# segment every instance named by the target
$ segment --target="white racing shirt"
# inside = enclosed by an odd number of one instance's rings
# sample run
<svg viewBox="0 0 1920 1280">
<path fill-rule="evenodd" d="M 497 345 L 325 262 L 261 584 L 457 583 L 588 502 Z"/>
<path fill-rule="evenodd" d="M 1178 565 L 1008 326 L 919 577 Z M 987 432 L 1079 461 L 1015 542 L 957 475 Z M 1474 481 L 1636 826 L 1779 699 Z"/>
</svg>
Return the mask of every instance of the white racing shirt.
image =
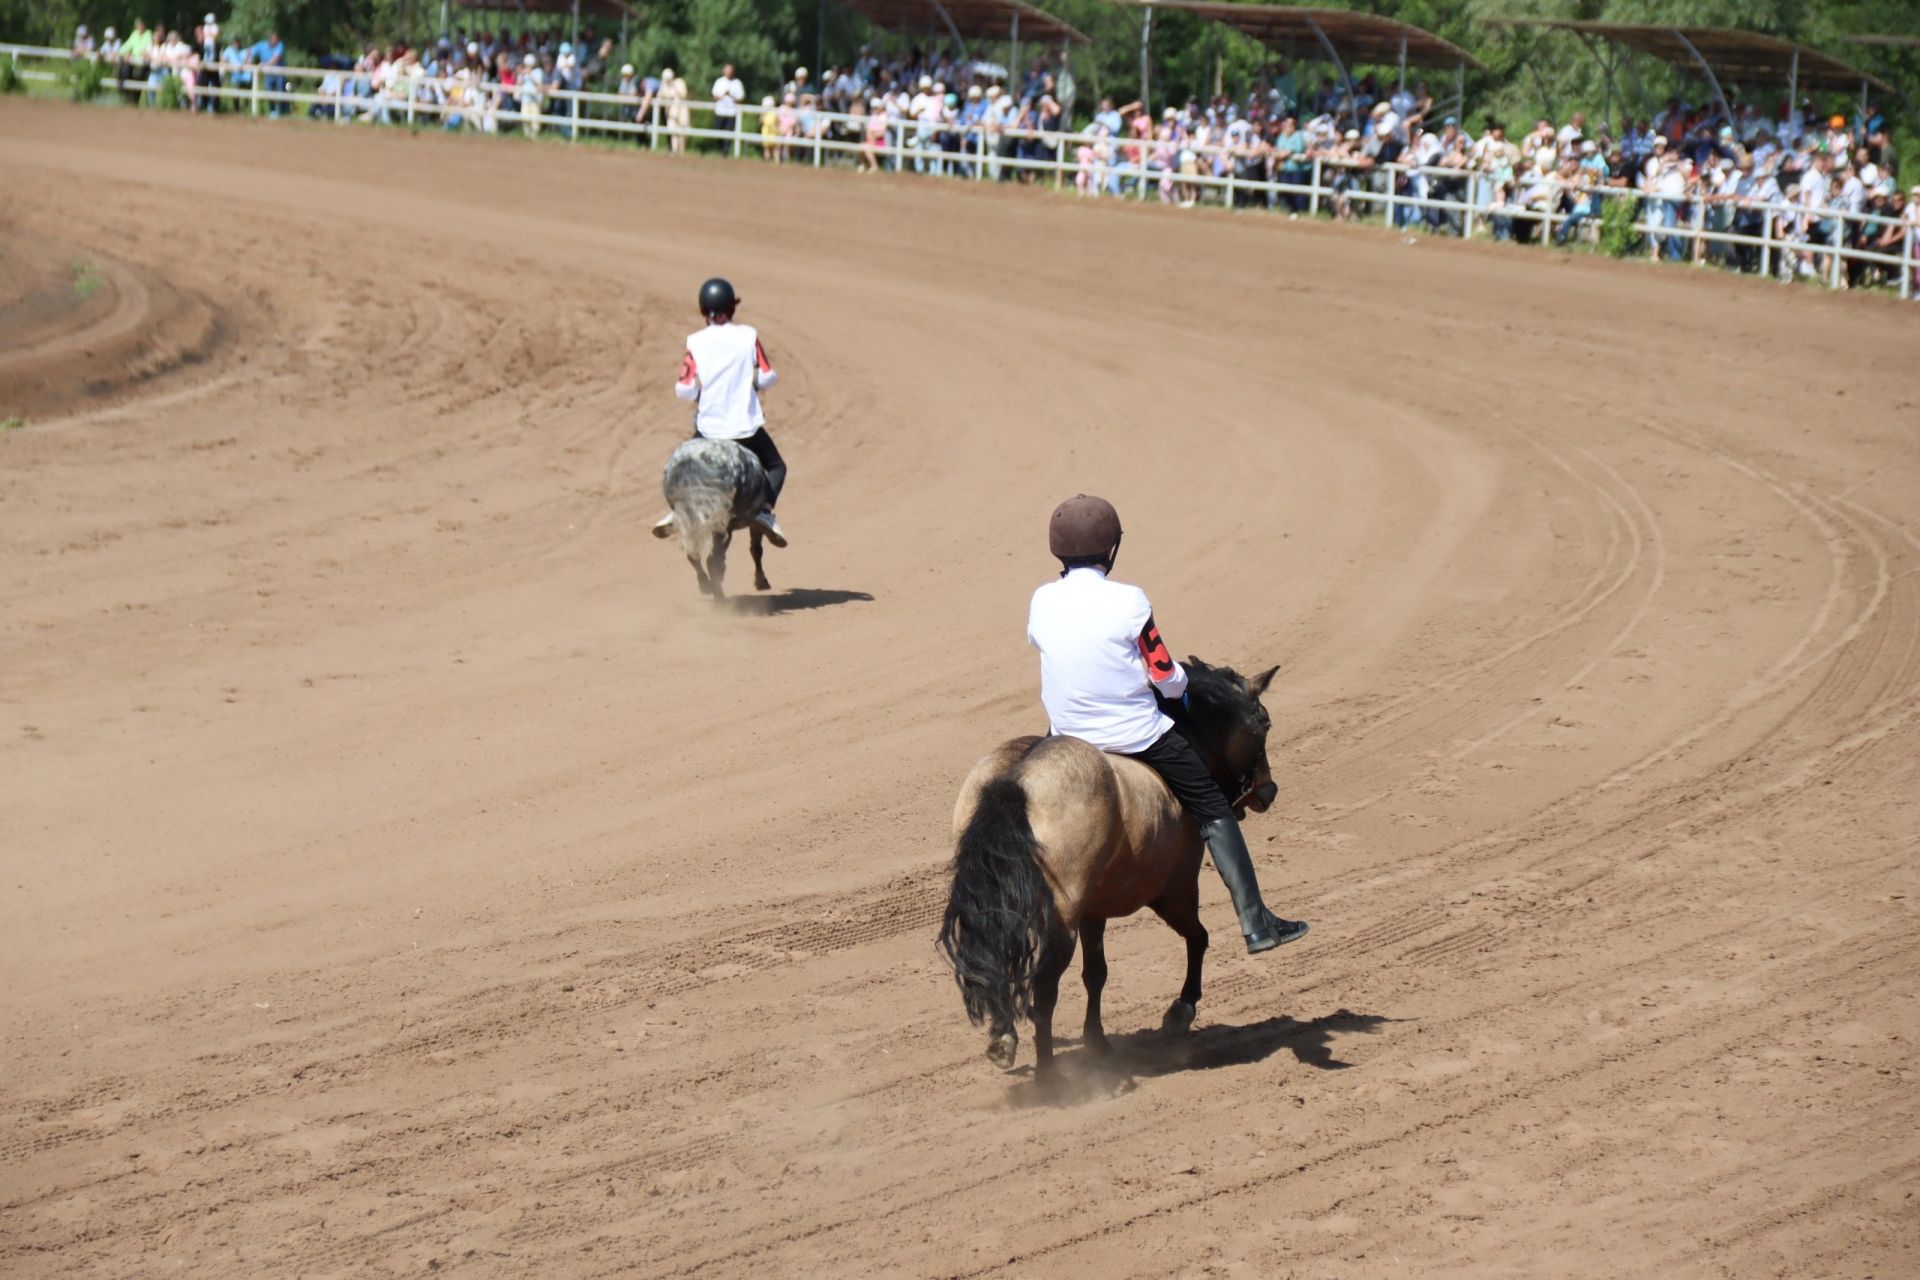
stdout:
<svg viewBox="0 0 1920 1280">
<path fill-rule="evenodd" d="M 1171 657 L 1158 632 L 1146 594 L 1136 586 L 1111 581 L 1098 568 L 1077 568 L 1035 590 L 1030 607 L 1027 639 L 1041 654 L 1042 698 L 1054 734 L 1080 738 L 1104 750 L 1120 753 L 1141 752 L 1174 726 L 1155 701 L 1154 692 L 1178 700 L 1187 690 L 1187 674 Z"/>
<path fill-rule="evenodd" d="M 742 440 L 752 436 L 765 422 L 758 392 L 774 385 L 778 375 L 771 366 L 752 326 L 734 323 L 715 323 L 690 335 L 675 389 L 679 399 L 696 402 L 695 428 L 700 435 L 713 439 Z"/>
</svg>

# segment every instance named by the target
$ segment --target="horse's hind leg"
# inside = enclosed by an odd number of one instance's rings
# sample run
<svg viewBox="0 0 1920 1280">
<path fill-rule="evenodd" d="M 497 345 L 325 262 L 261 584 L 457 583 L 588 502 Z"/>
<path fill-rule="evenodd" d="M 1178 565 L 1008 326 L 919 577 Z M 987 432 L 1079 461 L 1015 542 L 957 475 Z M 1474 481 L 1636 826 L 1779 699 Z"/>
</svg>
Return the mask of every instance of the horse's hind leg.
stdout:
<svg viewBox="0 0 1920 1280">
<path fill-rule="evenodd" d="M 702 594 L 711 596 L 714 592 L 703 563 L 697 556 L 689 555 L 687 558 L 690 565 L 694 568 L 699 586 Z"/>
<path fill-rule="evenodd" d="M 723 586 L 725 571 L 725 563 L 729 534 L 717 534 L 713 538 L 706 564 L 706 577 L 711 587 L 710 594 L 717 600 L 724 599 L 725 594 Z"/>
<path fill-rule="evenodd" d="M 1087 1003 L 1083 1035 L 1084 1044 L 1092 1052 L 1106 1054 L 1112 1050 L 1104 1032 L 1101 1013 L 1101 995 L 1108 976 L 1108 968 L 1104 950 L 1104 932 L 1106 923 L 1105 919 L 1088 919 L 1081 924 L 1080 938 L 1083 950 L 1083 974 Z"/>
<path fill-rule="evenodd" d="M 1202 992 L 1202 974 L 1205 954 L 1209 942 L 1208 933 L 1198 917 L 1197 878 L 1191 892 L 1171 894 L 1150 905 L 1157 915 L 1181 936 L 1186 943 L 1187 965 L 1185 980 L 1179 996 L 1168 1009 L 1163 1019 L 1162 1030 L 1173 1033 L 1183 1033 L 1191 1028 Z"/>
<path fill-rule="evenodd" d="M 754 568 L 754 585 L 757 590 L 766 591 L 772 587 L 764 571 L 763 562 L 763 533 L 755 526 L 750 533 L 750 553 Z"/>
<path fill-rule="evenodd" d="M 1053 1061 L 1052 1019 L 1057 1002 L 1060 979 L 1071 961 L 1075 945 L 1074 933 L 1056 925 L 1047 935 L 1036 963 L 1033 981 L 1033 1007 L 1031 1016 L 1034 1032 L 1036 1059 L 1035 1082 L 1044 1084 L 1057 1077 L 1057 1069 Z"/>
</svg>

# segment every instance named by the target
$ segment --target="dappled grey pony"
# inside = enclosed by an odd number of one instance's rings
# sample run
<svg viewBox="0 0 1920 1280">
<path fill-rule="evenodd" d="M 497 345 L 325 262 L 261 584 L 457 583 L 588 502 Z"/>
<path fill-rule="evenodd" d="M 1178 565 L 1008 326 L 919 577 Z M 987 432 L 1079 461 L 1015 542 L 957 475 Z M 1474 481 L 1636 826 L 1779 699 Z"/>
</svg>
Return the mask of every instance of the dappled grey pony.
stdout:
<svg viewBox="0 0 1920 1280">
<path fill-rule="evenodd" d="M 656 530 L 658 537 L 677 531 L 685 555 L 694 568 L 703 593 L 722 600 L 726 555 L 734 530 L 749 529 L 756 590 L 771 589 L 763 568 L 763 534 L 751 521 L 768 503 L 768 478 L 758 459 L 734 441 L 696 437 L 679 445 L 667 461 L 662 478 L 664 496 L 675 517 L 671 527 Z"/>
</svg>

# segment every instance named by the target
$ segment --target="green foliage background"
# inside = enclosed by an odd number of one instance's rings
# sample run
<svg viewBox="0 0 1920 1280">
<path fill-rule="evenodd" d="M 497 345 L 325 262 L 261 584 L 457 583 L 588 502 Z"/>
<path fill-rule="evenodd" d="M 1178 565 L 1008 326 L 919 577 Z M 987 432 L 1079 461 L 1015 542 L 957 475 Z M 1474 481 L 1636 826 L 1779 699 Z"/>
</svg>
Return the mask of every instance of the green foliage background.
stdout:
<svg viewBox="0 0 1920 1280">
<path fill-rule="evenodd" d="M 1492 114 L 1518 121 L 1542 114 L 1561 119 L 1577 108 L 1598 115 L 1610 105 L 1605 75 L 1581 43 L 1565 34 L 1490 26 L 1488 18 L 1516 15 L 1743 27 L 1813 43 L 1894 83 L 1903 96 L 1886 105 L 1908 140 L 1920 133 L 1920 49 L 1843 45 L 1837 39 L 1845 33 L 1920 34 L 1920 0 L 1345 0 L 1315 0 L 1323 6 L 1361 9 L 1398 18 L 1443 35 L 1487 64 L 1465 80 L 1470 125 Z M 910 41 L 869 29 L 864 20 L 829 0 L 636 0 L 622 55 L 649 70 L 674 65 L 701 94 L 724 62 L 734 62 L 753 97 L 771 90 L 794 64 L 845 61 L 862 42 L 897 50 Z M 424 41 L 438 32 L 440 0 L 210 0 L 224 26 L 251 39 L 276 28 L 287 41 L 290 62 L 357 48 L 367 42 Z M 1155 14 L 1150 70 L 1153 105 L 1207 93 L 1217 82 L 1231 92 L 1250 84 L 1275 55 L 1247 38 L 1186 14 L 1162 10 Z M 1103 91 L 1131 100 L 1140 89 L 1140 10 L 1099 0 L 1039 0 L 1094 40 L 1073 54 L 1082 118 Z M 134 17 L 187 30 L 208 9 L 209 0 L 0 0 L 0 39 L 65 45 L 79 21 L 128 30 Z M 1700 97 L 1700 85 L 1654 61 L 1634 56 L 1634 76 L 1616 75 L 1617 86 L 1631 101 L 1612 100 L 1613 113 L 1647 114 L 1672 91 Z M 568 17 L 451 9 L 453 24 L 567 30 Z M 1011 51 L 1004 45 L 974 46 L 973 55 L 1006 63 Z M 1315 61 L 1300 66 L 1302 83 L 1315 83 L 1332 72 Z M 600 35 L 620 36 L 618 21 L 589 19 Z M 1782 95 L 1776 88 L 1756 96 L 1770 110 Z M 1452 71 L 1434 71 L 1436 92 L 1451 84 Z M 931 27 L 918 43 L 931 48 L 942 40 Z M 1021 60 L 1046 52 L 1028 42 Z M 1837 93 L 1821 106 L 1841 106 L 1848 97 Z"/>
</svg>

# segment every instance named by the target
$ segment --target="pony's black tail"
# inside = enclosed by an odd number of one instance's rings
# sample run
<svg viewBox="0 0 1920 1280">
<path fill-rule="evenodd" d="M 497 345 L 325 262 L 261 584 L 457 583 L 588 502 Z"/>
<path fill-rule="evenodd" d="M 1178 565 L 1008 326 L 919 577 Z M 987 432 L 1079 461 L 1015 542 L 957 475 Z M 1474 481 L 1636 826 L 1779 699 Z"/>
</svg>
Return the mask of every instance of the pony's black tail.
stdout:
<svg viewBox="0 0 1920 1280">
<path fill-rule="evenodd" d="M 986 1019 L 993 1028 L 1007 1027 L 1031 1011 L 1033 972 L 1038 949 L 1057 921 L 1053 895 L 1039 863 L 1039 846 L 1029 823 L 1026 792 L 1017 781 L 1003 778 L 987 783 L 956 847 L 950 896 L 937 944 L 952 964 L 968 1016 L 976 1026 Z"/>
</svg>

